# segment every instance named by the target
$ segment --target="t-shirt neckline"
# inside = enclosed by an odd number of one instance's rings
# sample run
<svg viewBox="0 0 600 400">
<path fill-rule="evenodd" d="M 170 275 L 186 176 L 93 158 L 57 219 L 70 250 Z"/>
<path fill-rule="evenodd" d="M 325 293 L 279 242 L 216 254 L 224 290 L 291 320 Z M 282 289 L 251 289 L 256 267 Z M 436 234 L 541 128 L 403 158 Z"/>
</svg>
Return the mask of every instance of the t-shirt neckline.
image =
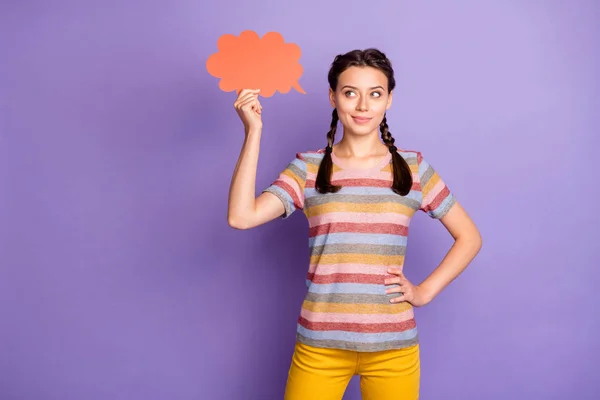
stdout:
<svg viewBox="0 0 600 400">
<path fill-rule="evenodd" d="M 331 154 L 333 164 L 337 165 L 340 169 L 350 171 L 363 171 L 361 172 L 370 171 L 381 170 L 384 166 L 390 163 L 392 155 L 390 152 L 387 152 L 386 156 L 383 157 L 378 163 L 371 167 L 365 168 L 352 167 L 348 166 L 345 162 L 337 157 L 333 151 Z M 324 148 L 321 152 L 325 152 Z"/>
</svg>

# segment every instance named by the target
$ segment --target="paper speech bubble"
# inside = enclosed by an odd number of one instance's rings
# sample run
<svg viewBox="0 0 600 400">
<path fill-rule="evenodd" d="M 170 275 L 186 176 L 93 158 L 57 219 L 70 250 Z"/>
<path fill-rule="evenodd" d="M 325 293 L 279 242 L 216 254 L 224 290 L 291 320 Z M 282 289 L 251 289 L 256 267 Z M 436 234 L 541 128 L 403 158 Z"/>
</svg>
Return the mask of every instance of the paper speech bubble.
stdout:
<svg viewBox="0 0 600 400">
<path fill-rule="evenodd" d="M 271 97 L 277 90 L 281 93 L 288 93 L 292 88 L 303 94 L 307 94 L 299 85 L 298 80 L 303 73 L 303 69 L 299 62 L 301 51 L 298 45 L 291 43 L 285 43 L 282 35 L 276 32 L 270 32 L 264 35 L 261 39 L 257 33 L 250 30 L 245 30 L 237 37 L 231 34 L 222 35 L 217 42 L 218 52 L 211 55 L 206 62 L 206 68 L 211 75 L 221 79 L 218 87 L 225 92 L 238 91 L 245 88 L 261 90 L 260 95 L 264 97 Z"/>
</svg>

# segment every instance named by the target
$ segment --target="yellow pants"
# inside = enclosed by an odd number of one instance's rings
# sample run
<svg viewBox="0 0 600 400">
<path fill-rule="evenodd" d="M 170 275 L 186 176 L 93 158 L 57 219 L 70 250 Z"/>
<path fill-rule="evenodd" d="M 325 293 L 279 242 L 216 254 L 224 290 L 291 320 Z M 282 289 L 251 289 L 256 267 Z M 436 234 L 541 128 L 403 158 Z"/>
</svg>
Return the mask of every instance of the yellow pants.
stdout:
<svg viewBox="0 0 600 400">
<path fill-rule="evenodd" d="M 297 342 L 293 356 L 286 387 L 285 400 L 341 400 L 352 376 L 360 375 L 360 386 L 363 400 L 417 400 L 419 396 L 420 374 L 420 351 L 418 344 L 402 349 L 374 352 L 358 352 L 354 351 L 313 347 Z"/>
</svg>

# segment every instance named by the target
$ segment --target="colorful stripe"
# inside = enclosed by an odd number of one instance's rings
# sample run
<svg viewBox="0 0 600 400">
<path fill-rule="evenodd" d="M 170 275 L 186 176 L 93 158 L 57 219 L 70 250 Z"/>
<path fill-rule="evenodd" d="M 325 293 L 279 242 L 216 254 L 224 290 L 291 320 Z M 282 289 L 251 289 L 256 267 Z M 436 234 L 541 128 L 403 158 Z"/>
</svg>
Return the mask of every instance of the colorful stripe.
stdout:
<svg viewBox="0 0 600 400">
<path fill-rule="evenodd" d="M 425 161 L 419 152 L 399 150 L 399 154 L 405 159 L 413 175 L 413 183 L 410 193 L 401 197 L 391 190 L 393 176 L 391 163 L 386 163 L 381 169 L 361 170 L 347 170 L 334 163 L 331 183 L 343 187 L 338 193 L 320 194 L 315 190 L 315 181 L 324 150 L 299 153 L 266 191 L 281 199 L 285 207 L 284 219 L 300 208 L 308 220 L 308 243 L 309 247 L 308 270 L 306 277 L 307 291 L 298 319 L 297 340 L 309 345 L 363 351 L 377 351 L 410 346 L 419 342 L 413 306 L 409 302 L 390 303 L 390 299 L 399 295 L 385 293 L 386 289 L 397 285 L 385 286 L 385 278 L 396 276 L 386 272 L 389 266 L 403 269 L 410 223 L 416 211 L 423 211 L 433 218 L 442 218 L 456 201 L 453 195 L 432 166 Z"/>
</svg>

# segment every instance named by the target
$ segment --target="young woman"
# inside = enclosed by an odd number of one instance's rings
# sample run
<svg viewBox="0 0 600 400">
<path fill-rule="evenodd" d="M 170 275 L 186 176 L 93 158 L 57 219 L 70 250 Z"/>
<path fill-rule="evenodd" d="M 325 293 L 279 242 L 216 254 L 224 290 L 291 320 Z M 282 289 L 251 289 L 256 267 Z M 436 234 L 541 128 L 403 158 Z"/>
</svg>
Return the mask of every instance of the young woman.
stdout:
<svg viewBox="0 0 600 400">
<path fill-rule="evenodd" d="M 237 229 L 249 229 L 279 217 L 286 218 L 300 208 L 308 218 L 310 255 L 306 296 L 302 305 L 297 327 L 297 339 L 284 397 L 289 400 L 341 399 L 352 376 L 359 375 L 363 399 L 418 399 L 420 376 L 419 343 L 413 309 L 427 304 L 464 270 L 481 249 L 481 238 L 477 228 L 438 174 L 419 151 L 398 149 L 387 125 L 386 112 L 391 106 L 395 80 L 391 62 L 378 49 L 354 50 L 334 58 L 328 77 L 333 115 L 325 149 L 299 153 L 273 183 L 255 198 L 255 182 L 262 125 L 261 119 L 262 107 L 258 99 L 259 90 L 241 90 L 234 105 L 245 127 L 245 140 L 231 183 L 228 214 L 229 225 Z M 413 215 L 419 210 L 440 221 L 456 241 L 438 267 L 419 285 L 411 283 L 403 273 L 409 223 Z M 343 137 L 334 145 L 338 122 L 343 126 Z"/>
</svg>

